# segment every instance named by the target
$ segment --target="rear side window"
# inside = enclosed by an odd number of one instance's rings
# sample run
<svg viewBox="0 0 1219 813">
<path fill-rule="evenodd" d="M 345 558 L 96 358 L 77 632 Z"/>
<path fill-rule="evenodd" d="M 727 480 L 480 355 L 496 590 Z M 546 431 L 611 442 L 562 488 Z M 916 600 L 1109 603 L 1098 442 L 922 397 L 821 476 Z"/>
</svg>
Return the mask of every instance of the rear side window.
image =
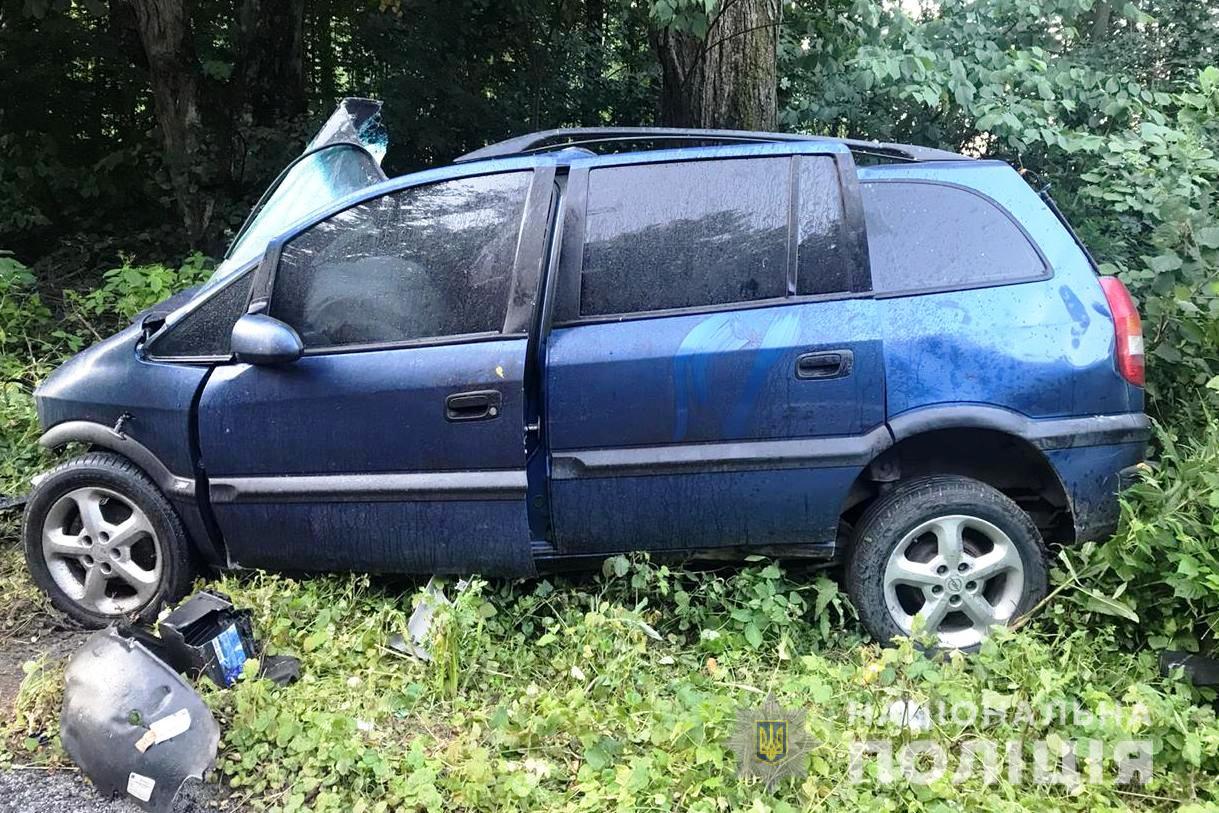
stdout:
<svg viewBox="0 0 1219 813">
<path fill-rule="evenodd" d="M 689 162 L 603 168 L 590 171 L 580 296 L 581 316 L 633 313 L 676 308 L 737 303 L 785 296 L 788 241 L 790 159 L 786 157 Z"/>
<path fill-rule="evenodd" d="M 443 182 L 387 195 L 345 210 L 299 234 L 283 247 L 275 279 L 270 314 L 296 328 L 307 349 L 334 348 L 358 345 L 387 345 L 422 339 L 501 331 L 504 322 L 520 225 L 531 174 L 526 171 Z"/>
<path fill-rule="evenodd" d="M 863 206 L 866 220 L 873 287 L 878 292 L 906 292 L 959 288 L 1032 279 L 1046 274 L 1046 266 L 1035 248 L 1011 216 L 981 194 L 940 183 L 900 182 L 870 182 L 861 184 Z"/>
<path fill-rule="evenodd" d="M 254 275 L 252 271 L 248 271 L 213 294 L 153 342 L 148 350 L 152 356 L 162 358 L 200 358 L 227 357 L 231 354 L 230 345 L 232 328 L 240 316 L 246 312 Z"/>
</svg>

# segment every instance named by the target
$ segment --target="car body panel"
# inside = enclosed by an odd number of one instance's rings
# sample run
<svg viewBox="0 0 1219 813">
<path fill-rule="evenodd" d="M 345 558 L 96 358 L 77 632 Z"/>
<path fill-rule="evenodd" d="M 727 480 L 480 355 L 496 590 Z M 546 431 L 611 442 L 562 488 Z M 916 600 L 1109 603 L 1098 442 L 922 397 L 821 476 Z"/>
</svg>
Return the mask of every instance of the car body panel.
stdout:
<svg viewBox="0 0 1219 813">
<path fill-rule="evenodd" d="M 518 338 L 484 342 L 308 356 L 279 368 L 237 364 L 218 367 L 204 389 L 199 416 L 200 451 L 207 467 L 213 510 L 233 561 L 246 566 L 332 569 L 346 547 L 352 549 L 352 567 L 371 570 L 403 569 L 418 572 L 495 571 L 528 572 L 529 538 L 525 509 L 523 375 L 526 339 Z M 492 419 L 452 422 L 445 417 L 446 398 L 461 392 L 500 391 L 500 413 Z M 480 473 L 501 472 L 507 475 L 490 494 Z"/>
<path fill-rule="evenodd" d="M 138 443 L 180 483 L 171 497 L 199 546 L 212 560 L 239 566 L 521 575 L 566 556 L 598 556 L 640 549 L 688 551 L 734 545 L 803 546 L 833 555 L 845 499 L 884 451 L 918 433 L 957 425 L 983 427 L 1024 439 L 1051 465 L 1071 505 L 1077 539 L 1095 539 L 1113 524 L 1122 472 L 1141 460 L 1147 431 L 1142 390 L 1126 383 L 1114 368 L 1113 319 L 1090 261 L 1064 225 L 1011 168 L 999 162 L 965 160 L 892 163 L 858 169 L 860 184 L 905 180 L 967 186 L 1007 209 L 1036 245 L 1048 268 L 1045 278 L 966 289 L 888 295 L 870 292 L 552 324 L 551 306 L 573 268 L 560 262 L 558 246 L 576 229 L 583 212 L 572 210 L 562 233 L 547 235 L 536 212 L 526 229 L 539 256 L 555 240 L 545 308 L 529 319 L 531 336 L 480 337 L 456 343 L 309 355 L 282 367 L 245 365 L 224 358 L 171 364 L 146 358 L 137 325 L 65 362 L 37 391 L 39 416 L 54 442 Z M 396 178 L 360 190 L 297 222 L 273 243 L 254 283 L 252 309 L 264 305 L 278 244 L 338 211 L 396 190 L 456 178 L 543 167 L 564 176 L 600 166 L 684 160 L 815 154 L 850 158 L 847 146 L 831 142 L 788 142 L 670 149 L 594 157 L 570 151 L 472 161 Z M 490 389 L 501 393 L 502 408 L 493 421 L 447 421 L 445 400 L 453 394 Z M 827 380 L 799 380 L 794 360 L 803 353 L 839 350 L 853 353 L 851 375 Z M 200 301 L 197 297 L 162 319 L 170 330 Z M 68 426 L 105 426 L 111 435 Z"/>
<path fill-rule="evenodd" d="M 886 298 L 884 326 L 889 416 L 937 403 L 988 403 L 1010 408 L 1030 417 L 1107 414 L 1142 410 L 1142 391 L 1124 382 L 1113 363 L 1114 337 L 1112 315 L 1089 260 L 1053 213 L 1009 166 L 998 162 L 935 163 L 873 167 L 860 170 L 860 183 L 900 179 L 965 185 L 988 196 L 1013 214 L 1044 256 L 1052 276 L 1039 281 Z"/>
<path fill-rule="evenodd" d="M 817 444 L 816 438 L 860 438 L 884 424 L 883 353 L 872 299 L 845 299 L 561 328 L 552 333 L 546 371 L 551 452 L 556 460 L 550 487 L 558 548 L 565 553 L 623 550 L 634 544 L 650 548 L 684 549 L 746 544 L 833 543 L 840 502 L 867 459 L 842 467 L 833 443 Z M 823 380 L 799 380 L 795 360 L 808 352 L 853 352 L 852 371 L 844 377 Z M 587 456 L 592 449 L 602 453 L 632 450 L 636 459 L 625 457 L 626 468 L 561 465 Z M 651 447 L 650 476 L 640 476 L 639 447 Z M 786 441 L 792 459 L 778 465 L 779 445 L 765 441 Z M 685 452 L 702 457 L 687 467 L 671 465 Z"/>
</svg>

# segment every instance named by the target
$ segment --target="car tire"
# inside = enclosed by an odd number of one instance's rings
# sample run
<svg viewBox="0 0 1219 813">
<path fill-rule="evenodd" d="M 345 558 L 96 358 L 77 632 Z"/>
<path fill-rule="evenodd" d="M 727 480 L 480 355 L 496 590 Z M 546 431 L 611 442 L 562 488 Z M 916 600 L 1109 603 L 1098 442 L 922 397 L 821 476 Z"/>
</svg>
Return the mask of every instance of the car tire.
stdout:
<svg viewBox="0 0 1219 813">
<path fill-rule="evenodd" d="M 178 516 L 154 483 L 128 459 L 111 453 L 94 452 L 66 461 L 42 476 L 30 497 L 24 515 L 23 539 L 27 564 L 34 581 L 49 597 L 54 606 L 85 627 L 99 628 L 120 620 L 153 621 L 162 606 L 183 596 L 189 590 L 195 570 L 193 552 Z"/>
<path fill-rule="evenodd" d="M 1047 588 L 1047 560 L 1041 534 L 1027 513 L 1008 497 L 982 482 L 959 476 L 929 476 L 900 483 L 866 509 L 853 535 L 846 568 L 847 590 L 864 625 L 876 639 L 887 644 L 894 637 L 912 634 L 916 614 L 923 613 L 924 631 L 934 635 L 936 648 L 976 651 L 992 624 L 1007 624 L 1031 610 L 1045 597 Z"/>
</svg>

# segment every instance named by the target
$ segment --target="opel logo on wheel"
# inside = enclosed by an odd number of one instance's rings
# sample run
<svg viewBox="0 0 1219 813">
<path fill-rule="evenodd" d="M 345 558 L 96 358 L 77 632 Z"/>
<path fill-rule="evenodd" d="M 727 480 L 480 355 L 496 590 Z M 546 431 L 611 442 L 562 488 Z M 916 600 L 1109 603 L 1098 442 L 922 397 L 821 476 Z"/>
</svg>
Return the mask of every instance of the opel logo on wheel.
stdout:
<svg viewBox="0 0 1219 813">
<path fill-rule="evenodd" d="M 947 587 L 950 592 L 958 592 L 962 589 L 963 585 L 961 578 L 957 576 L 952 576 L 947 581 Z"/>
</svg>

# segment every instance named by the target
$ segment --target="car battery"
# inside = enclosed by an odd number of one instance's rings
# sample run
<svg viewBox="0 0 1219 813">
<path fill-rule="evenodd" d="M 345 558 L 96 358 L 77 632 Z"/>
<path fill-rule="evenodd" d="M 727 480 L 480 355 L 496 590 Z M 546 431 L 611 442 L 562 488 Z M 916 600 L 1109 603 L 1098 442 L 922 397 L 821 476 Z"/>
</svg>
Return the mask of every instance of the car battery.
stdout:
<svg viewBox="0 0 1219 813">
<path fill-rule="evenodd" d="M 196 675 L 205 675 L 221 688 L 231 686 L 238 678 L 246 661 L 259 655 L 259 648 L 253 634 L 250 610 L 237 610 L 224 596 L 200 591 L 159 621 L 157 626 L 166 660 L 180 671 Z"/>
</svg>

